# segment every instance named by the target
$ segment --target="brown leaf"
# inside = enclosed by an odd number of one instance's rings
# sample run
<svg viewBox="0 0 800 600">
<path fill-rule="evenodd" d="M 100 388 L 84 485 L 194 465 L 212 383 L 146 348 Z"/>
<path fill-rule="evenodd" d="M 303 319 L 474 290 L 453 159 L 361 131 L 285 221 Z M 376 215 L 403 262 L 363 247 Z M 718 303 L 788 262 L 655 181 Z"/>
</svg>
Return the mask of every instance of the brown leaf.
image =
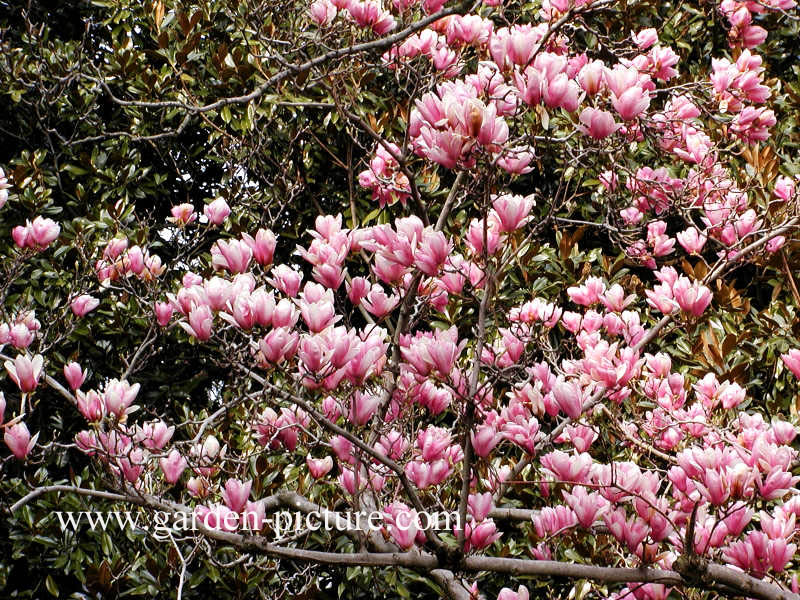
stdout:
<svg viewBox="0 0 800 600">
<path fill-rule="evenodd" d="M 156 0 L 153 5 L 154 11 L 154 21 L 157 29 L 160 29 L 163 19 L 165 12 L 164 4 L 160 0 Z"/>
</svg>

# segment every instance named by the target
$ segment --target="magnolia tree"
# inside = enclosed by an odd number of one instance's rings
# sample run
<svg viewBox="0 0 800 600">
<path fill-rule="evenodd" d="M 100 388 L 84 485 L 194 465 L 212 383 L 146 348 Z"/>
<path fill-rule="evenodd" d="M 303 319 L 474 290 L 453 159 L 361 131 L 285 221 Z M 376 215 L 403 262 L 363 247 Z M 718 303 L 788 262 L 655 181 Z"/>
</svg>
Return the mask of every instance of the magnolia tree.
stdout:
<svg viewBox="0 0 800 600">
<path fill-rule="evenodd" d="M 240 40 L 247 51 L 213 55 L 217 69 L 251 67 L 238 94 L 195 94 L 191 75 L 165 86 L 128 84 L 133 68 L 110 74 L 99 60 L 67 71 L 67 89 L 132 115 L 127 130 L 105 132 L 88 143 L 152 144 L 201 125 L 235 147 L 226 125 L 286 110 L 315 112 L 325 124 L 296 158 L 275 159 L 270 176 L 284 211 L 266 215 L 251 191 L 268 182 L 229 162 L 239 192 L 187 198 L 167 211 L 83 188 L 75 203 L 60 179 L 28 176 L 32 157 L 15 158 L 0 181 L 4 227 L 0 353 L 5 364 L 0 400 L 6 528 L 21 547 L 63 506 L 131 511 L 161 526 L 105 532 L 98 544 L 127 544 L 125 559 L 80 566 L 80 557 L 53 562 L 42 574 L 52 595 L 78 570 L 76 591 L 194 596 L 204 575 L 241 581 L 230 597 L 375 593 L 517 600 L 543 595 L 649 600 L 684 597 L 799 598 L 795 559 L 800 509 L 795 395 L 800 373 L 792 237 L 800 226 L 790 87 L 770 73 L 770 36 L 789 35 L 797 20 L 793 0 L 724 1 L 715 6 L 629 5 L 615 0 L 506 2 L 316 0 L 284 3 L 266 18 L 248 3 Z M 209 6 L 190 15 L 157 1 L 124 44 L 132 62 L 162 51 L 166 76 L 184 71 L 191 52 L 176 58 L 169 41 L 213 17 Z M 346 181 L 339 191 L 311 199 L 314 215 L 294 220 L 297 165 L 325 169 Z M 183 357 L 180 370 L 205 381 L 195 396 L 169 393 L 171 359 L 165 348 Z M 281 137 L 291 126 L 289 117 L 258 135 Z M 119 584 L 148 569 L 152 576 L 133 590 Z M 61 148 L 77 142 L 56 125 L 54 137 Z M 136 129 L 147 118 L 163 123 L 163 131 Z M 79 532 L 60 531 L 45 552 Z M 699 13 L 708 28 L 680 23 Z M 84 175 L 72 163 L 54 173 Z M 322 160 L 308 156 L 308 145 L 324 150 Z M 325 126 L 348 135 L 325 140 Z M 96 205 L 104 206 L 103 227 L 96 226 Z"/>
</svg>

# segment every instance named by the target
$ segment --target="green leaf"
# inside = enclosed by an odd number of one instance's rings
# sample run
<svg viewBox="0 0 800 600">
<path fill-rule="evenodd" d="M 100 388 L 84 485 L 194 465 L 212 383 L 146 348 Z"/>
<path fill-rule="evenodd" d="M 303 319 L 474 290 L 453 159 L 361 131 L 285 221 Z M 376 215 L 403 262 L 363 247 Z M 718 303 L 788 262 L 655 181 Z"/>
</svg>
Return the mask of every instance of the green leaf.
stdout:
<svg viewBox="0 0 800 600">
<path fill-rule="evenodd" d="M 53 576 L 48 575 L 45 580 L 45 584 L 48 591 L 53 597 L 59 597 L 59 591 L 57 586 L 55 582 L 52 577 Z"/>
</svg>

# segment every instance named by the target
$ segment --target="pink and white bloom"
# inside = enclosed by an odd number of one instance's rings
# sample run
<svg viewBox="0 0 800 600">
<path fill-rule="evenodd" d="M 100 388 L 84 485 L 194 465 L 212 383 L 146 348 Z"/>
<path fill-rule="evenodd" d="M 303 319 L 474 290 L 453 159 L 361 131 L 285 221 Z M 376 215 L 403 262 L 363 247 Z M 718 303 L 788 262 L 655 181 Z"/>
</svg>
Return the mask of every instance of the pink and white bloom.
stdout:
<svg viewBox="0 0 800 600">
<path fill-rule="evenodd" d="M 707 240 L 707 236 L 705 234 L 701 233 L 694 227 L 689 227 L 689 228 L 677 234 L 676 237 L 681 246 L 690 254 L 699 254 L 702 250 Z"/>
<path fill-rule="evenodd" d="M 210 223 L 218 226 L 222 224 L 231 212 L 230 208 L 224 198 L 219 197 L 204 206 L 204 214 Z"/>
<path fill-rule="evenodd" d="M 171 207 L 171 216 L 168 220 L 174 223 L 180 227 L 187 225 L 194 221 L 197 217 L 194 207 L 191 203 L 185 203 Z"/>
<path fill-rule="evenodd" d="M 73 361 L 63 366 L 63 371 L 64 375 L 70 387 L 73 391 L 77 390 L 82 385 L 86 378 L 86 374 L 78 363 Z"/>
<path fill-rule="evenodd" d="M 230 510 L 236 513 L 241 513 L 245 508 L 250 492 L 252 484 L 252 479 L 242 482 L 236 479 L 227 479 L 224 490 L 222 493 L 222 497 L 225 504 Z"/>
<path fill-rule="evenodd" d="M 32 438 L 26 425 L 24 422 L 19 422 L 7 428 L 4 434 L 4 440 L 7 446 L 14 456 L 19 460 L 24 460 L 28 455 L 34 446 L 38 438 L 38 434 Z"/>
<path fill-rule="evenodd" d="M 658 42 L 658 36 L 657 31 L 653 28 L 648 28 L 632 34 L 633 41 L 638 47 L 642 51 L 646 50 L 653 45 Z"/>
<path fill-rule="evenodd" d="M 98 422 L 102 420 L 106 414 L 105 405 L 102 396 L 95 391 L 91 390 L 85 393 L 77 389 L 76 394 L 76 402 L 79 412 L 90 422 Z"/>
<path fill-rule="evenodd" d="M 77 316 L 81 318 L 99 306 L 100 300 L 88 294 L 83 294 L 73 299 L 70 305 L 72 312 Z"/>
<path fill-rule="evenodd" d="M 23 393 L 29 393 L 36 389 L 40 377 L 43 371 L 43 356 L 38 354 L 31 358 L 27 355 L 18 355 L 13 362 L 9 360 L 5 361 L 4 365 L 9 375 Z"/>
<path fill-rule="evenodd" d="M 530 597 L 528 589 L 524 586 L 520 585 L 518 588 L 517 592 L 515 592 L 509 588 L 502 588 L 500 592 L 497 597 L 497 600 L 529 600 Z"/>
<path fill-rule="evenodd" d="M 580 124 L 579 129 L 586 135 L 597 140 L 604 139 L 619 129 L 621 125 L 615 122 L 612 114 L 606 111 L 587 107 L 581 113 L 579 118 Z"/>
<path fill-rule="evenodd" d="M 626 121 L 633 120 L 649 107 L 650 103 L 650 94 L 638 86 L 633 86 L 622 92 L 619 96 L 612 94 L 612 104 L 622 119 Z"/>
<path fill-rule="evenodd" d="M 309 472 L 314 479 L 320 479 L 329 473 L 333 466 L 333 462 L 332 457 L 328 456 L 321 459 L 314 459 L 310 455 L 306 457 L 306 462 Z"/>
<path fill-rule="evenodd" d="M 271 230 L 261 228 L 256 233 L 254 237 L 246 233 L 242 234 L 242 241 L 252 250 L 253 259 L 259 264 L 263 266 L 267 266 L 271 264 L 273 260 L 275 249 L 277 245 L 277 239 L 275 235 Z"/>
<path fill-rule="evenodd" d="M 531 195 L 523 197 L 519 195 L 506 194 L 494 197 L 492 204 L 493 210 L 490 218 L 494 217 L 498 225 L 498 231 L 502 233 L 510 233 L 518 229 L 527 223 L 529 219 L 529 215 L 535 203 L 533 196 Z"/>
<path fill-rule="evenodd" d="M 112 379 L 106 385 L 103 395 L 104 404 L 109 413 L 121 418 L 135 399 L 140 388 L 138 383 L 131 385 L 125 380 Z"/>
<path fill-rule="evenodd" d="M 172 449 L 168 455 L 159 459 L 159 464 L 164 475 L 165 480 L 170 484 L 175 484 L 180 478 L 187 465 L 187 461 L 186 460 L 177 449 Z"/>
<path fill-rule="evenodd" d="M 309 14 L 315 23 L 320 26 L 326 26 L 333 22 L 337 14 L 337 8 L 328 0 L 316 0 L 309 6 Z"/>
<path fill-rule="evenodd" d="M 787 368 L 800 380 L 800 349 L 791 349 L 789 352 L 781 355 L 781 359 Z"/>
</svg>

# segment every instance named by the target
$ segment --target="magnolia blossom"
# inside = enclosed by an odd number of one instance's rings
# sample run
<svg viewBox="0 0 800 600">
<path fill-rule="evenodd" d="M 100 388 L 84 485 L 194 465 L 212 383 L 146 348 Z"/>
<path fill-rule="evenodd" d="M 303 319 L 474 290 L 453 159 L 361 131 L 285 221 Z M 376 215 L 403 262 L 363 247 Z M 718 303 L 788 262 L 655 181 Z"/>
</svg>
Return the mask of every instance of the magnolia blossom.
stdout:
<svg viewBox="0 0 800 600">
<path fill-rule="evenodd" d="M 326 475 L 333 467 L 333 459 L 329 456 L 322 459 L 314 459 L 309 456 L 306 459 L 306 463 L 310 473 L 314 479 L 320 479 Z"/>
<path fill-rule="evenodd" d="M 80 317 L 84 316 L 99 306 L 100 300 L 88 294 L 83 294 L 73 299 L 70 306 L 72 311 L 76 316 Z"/>
<path fill-rule="evenodd" d="M 179 226 L 184 226 L 189 224 L 196 220 L 197 216 L 193 205 L 189 203 L 185 203 L 174 206 L 170 209 L 171 216 L 168 220 Z"/>
<path fill-rule="evenodd" d="M 86 373 L 83 371 L 78 363 L 73 361 L 63 366 L 63 371 L 64 375 L 70 387 L 73 391 L 77 390 L 83 383 L 86 377 Z"/>
<path fill-rule="evenodd" d="M 38 438 L 38 434 L 32 438 L 26 425 L 23 421 L 6 427 L 4 435 L 4 440 L 7 446 L 14 456 L 19 460 L 24 460 L 35 445 Z"/>
<path fill-rule="evenodd" d="M 588 107 L 581 112 L 579 119 L 581 123 L 580 130 L 591 138 L 599 140 L 607 137 L 618 130 L 622 126 L 614 122 L 613 116 L 609 112 Z"/>
<path fill-rule="evenodd" d="M 43 356 L 37 354 L 32 358 L 27 355 L 18 355 L 13 361 L 9 360 L 5 361 L 4 365 L 8 373 L 11 378 L 23 393 L 28 393 L 35 390 L 42 373 L 44 360 Z"/>
<path fill-rule="evenodd" d="M 177 449 L 172 449 L 168 455 L 159 459 L 159 463 L 166 481 L 171 484 L 175 484 L 180 478 L 187 465 L 187 461 L 180 453 Z"/>
<path fill-rule="evenodd" d="M 1 167 L 0 169 L 0 208 L 2 208 L 6 203 L 8 199 L 8 192 L 7 190 L 11 187 L 4 171 Z"/>
<path fill-rule="evenodd" d="M 217 225 L 221 225 L 230 213 L 230 208 L 224 198 L 218 197 L 210 203 L 205 205 L 204 210 L 204 214 L 210 223 Z"/>
<path fill-rule="evenodd" d="M 796 377 L 800 379 L 800 350 L 796 349 L 791 349 L 788 353 L 782 354 L 780 358 L 786 366 Z"/>
<path fill-rule="evenodd" d="M 32 222 L 28 221 L 25 226 L 17 226 L 12 229 L 12 236 L 17 246 L 21 248 L 31 248 L 37 250 L 41 250 L 47 248 L 51 243 L 57 239 L 60 234 L 60 226 L 51 219 L 38 216 Z"/>
<path fill-rule="evenodd" d="M 650 106 L 650 95 L 637 85 L 624 90 L 619 96 L 615 93 L 612 94 L 612 104 L 622 119 L 628 121 L 634 119 Z"/>
</svg>

